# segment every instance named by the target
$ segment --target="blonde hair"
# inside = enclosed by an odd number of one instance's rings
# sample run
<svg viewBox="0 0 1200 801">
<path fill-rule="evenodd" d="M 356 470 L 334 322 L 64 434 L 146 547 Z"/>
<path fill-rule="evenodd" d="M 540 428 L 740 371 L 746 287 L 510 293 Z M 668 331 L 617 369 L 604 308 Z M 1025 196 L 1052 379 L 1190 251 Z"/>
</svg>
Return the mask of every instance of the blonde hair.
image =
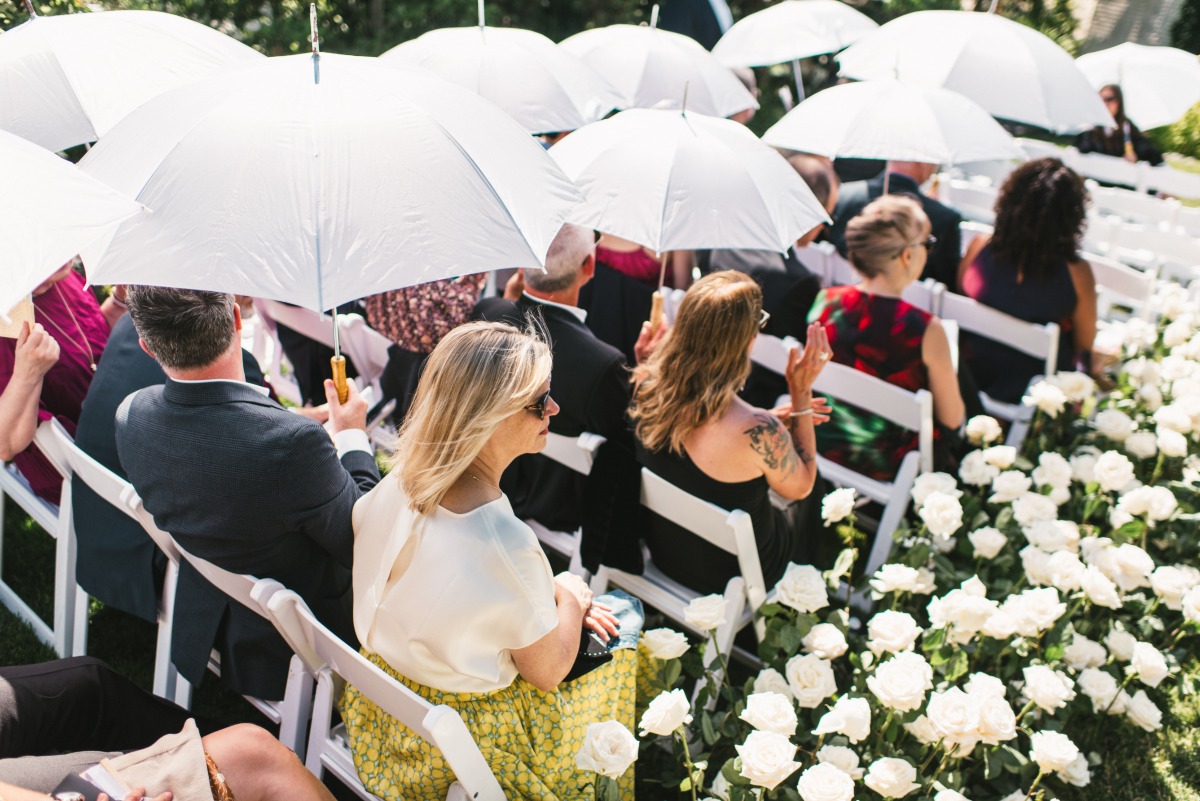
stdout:
<svg viewBox="0 0 1200 801">
<path fill-rule="evenodd" d="M 639 441 L 652 452 L 667 447 L 676 454 L 682 454 L 684 440 L 702 425 L 725 412 L 750 373 L 749 347 L 758 332 L 762 306 L 762 293 L 756 282 L 745 274 L 730 270 L 712 273 L 696 282 L 685 295 L 669 335 L 658 347 L 650 359 L 635 369 L 634 378 L 637 385 L 631 414 Z"/>
<path fill-rule="evenodd" d="M 849 259 L 853 267 L 867 279 L 883 274 L 904 249 L 920 239 L 928 220 L 919 203 L 907 196 L 885 195 L 873 201 L 847 223 L 844 238 Z"/>
<path fill-rule="evenodd" d="M 409 413 L 398 434 L 392 465 L 414 511 L 425 515 L 433 511 L 450 488 L 482 450 L 501 422 L 535 400 L 535 396 L 551 375 L 552 359 L 550 348 L 538 334 L 503 323 L 475 322 L 452 329 L 435 347 L 424 367 Z"/>
</svg>

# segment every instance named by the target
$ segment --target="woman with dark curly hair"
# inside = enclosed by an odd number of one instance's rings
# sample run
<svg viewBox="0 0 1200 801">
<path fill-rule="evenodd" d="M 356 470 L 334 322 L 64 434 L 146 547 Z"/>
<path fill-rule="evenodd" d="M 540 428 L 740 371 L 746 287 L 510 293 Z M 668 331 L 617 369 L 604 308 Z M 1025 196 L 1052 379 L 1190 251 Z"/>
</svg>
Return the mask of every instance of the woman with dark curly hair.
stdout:
<svg viewBox="0 0 1200 801">
<path fill-rule="evenodd" d="M 997 199 L 994 235 L 976 238 L 960 263 L 958 280 L 961 293 L 1019 319 L 1041 324 L 1053 322 L 1060 325 L 1058 370 L 1090 369 L 1091 351 L 1096 332 L 1097 311 L 1095 282 L 1090 265 L 1079 257 L 1079 245 L 1086 221 L 1087 194 L 1081 177 L 1056 158 L 1044 158 L 1027 162 L 1008 176 Z M 964 352 L 981 390 L 997 400 L 1018 403 L 1030 379 L 1045 369 L 1040 361 L 994 341 L 964 334 Z"/>
</svg>

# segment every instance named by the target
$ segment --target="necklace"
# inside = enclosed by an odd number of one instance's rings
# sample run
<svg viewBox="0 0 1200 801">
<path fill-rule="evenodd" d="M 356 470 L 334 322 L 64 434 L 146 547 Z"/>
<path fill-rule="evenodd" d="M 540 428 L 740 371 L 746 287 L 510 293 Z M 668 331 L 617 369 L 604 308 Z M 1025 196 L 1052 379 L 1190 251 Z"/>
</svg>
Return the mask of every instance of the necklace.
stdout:
<svg viewBox="0 0 1200 801">
<path fill-rule="evenodd" d="M 45 318 L 64 338 L 77 345 L 81 345 L 81 350 L 86 350 L 88 366 L 94 373 L 97 369 L 96 360 L 91 346 L 70 306 L 63 297 L 59 285 L 55 283 L 54 288 L 60 301 L 69 314 L 82 341 L 77 340 L 66 332 L 50 315 L 43 312 Z"/>
<path fill-rule="evenodd" d="M 481 479 L 476 476 L 468 471 L 464 471 L 464 474 L 470 478 L 490 488 L 493 488 L 498 490 L 501 488 L 496 484 L 492 484 Z"/>
</svg>

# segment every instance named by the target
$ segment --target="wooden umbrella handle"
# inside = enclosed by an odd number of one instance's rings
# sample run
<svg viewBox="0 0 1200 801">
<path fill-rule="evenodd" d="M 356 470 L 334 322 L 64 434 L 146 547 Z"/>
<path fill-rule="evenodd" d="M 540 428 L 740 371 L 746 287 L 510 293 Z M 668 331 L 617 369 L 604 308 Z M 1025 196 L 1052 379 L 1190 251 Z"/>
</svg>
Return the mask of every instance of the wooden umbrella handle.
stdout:
<svg viewBox="0 0 1200 801">
<path fill-rule="evenodd" d="M 349 390 L 346 374 L 346 360 L 344 356 L 338 355 L 330 358 L 333 380 L 337 390 L 339 402 L 344 404 L 348 400 Z"/>
<path fill-rule="evenodd" d="M 652 305 L 649 320 L 652 332 L 657 330 L 662 323 L 664 311 L 663 306 L 664 300 L 661 289 L 652 294 Z"/>
</svg>

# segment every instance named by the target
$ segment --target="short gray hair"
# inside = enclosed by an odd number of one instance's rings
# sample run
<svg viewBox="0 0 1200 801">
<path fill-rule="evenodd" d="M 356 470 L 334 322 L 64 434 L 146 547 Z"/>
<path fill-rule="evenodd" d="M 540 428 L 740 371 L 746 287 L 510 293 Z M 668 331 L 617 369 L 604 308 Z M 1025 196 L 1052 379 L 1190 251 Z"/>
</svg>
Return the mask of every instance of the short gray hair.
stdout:
<svg viewBox="0 0 1200 801">
<path fill-rule="evenodd" d="M 560 230 L 551 244 L 546 257 L 546 267 L 545 272 L 534 269 L 525 269 L 525 281 L 528 286 L 536 291 L 548 293 L 561 291 L 573 285 L 579 277 L 584 261 L 594 249 L 594 233 L 586 227 L 567 223 Z"/>
<path fill-rule="evenodd" d="M 234 311 L 234 295 L 194 290 L 143 286 L 129 286 L 126 297 L 129 313 L 139 337 L 164 368 L 174 370 L 188 370 L 206 367 L 214 362 L 228 350 L 236 334 Z"/>
</svg>

